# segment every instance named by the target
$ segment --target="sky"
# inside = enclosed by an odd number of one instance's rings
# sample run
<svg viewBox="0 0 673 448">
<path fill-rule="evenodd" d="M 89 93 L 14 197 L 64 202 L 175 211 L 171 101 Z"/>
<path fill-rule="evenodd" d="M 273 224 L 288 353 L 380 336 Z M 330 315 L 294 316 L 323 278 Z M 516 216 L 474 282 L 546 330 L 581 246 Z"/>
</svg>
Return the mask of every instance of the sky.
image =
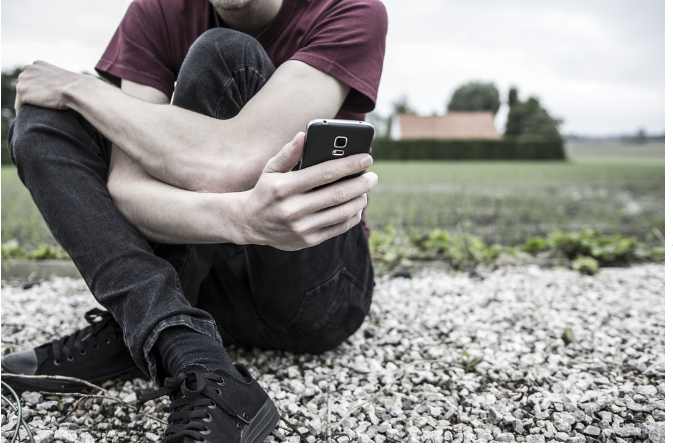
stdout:
<svg viewBox="0 0 673 448">
<path fill-rule="evenodd" d="M 389 20 L 385 59 L 376 112 L 385 116 L 392 111 L 392 103 L 403 96 L 419 114 L 444 113 L 451 95 L 460 85 L 473 80 L 492 82 L 498 87 L 502 100 L 506 99 L 509 87 L 517 86 L 520 98 L 536 95 L 552 116 L 562 119 L 561 131 L 565 134 L 600 136 L 632 134 L 641 128 L 652 134 L 664 133 L 664 0 L 383 0 Z M 2 0 L 2 46 L 1 65 L 4 70 L 40 59 L 71 70 L 91 72 L 128 7 L 129 0 Z M 496 118 L 496 126 L 503 131 L 508 107 L 503 103 Z"/>
</svg>

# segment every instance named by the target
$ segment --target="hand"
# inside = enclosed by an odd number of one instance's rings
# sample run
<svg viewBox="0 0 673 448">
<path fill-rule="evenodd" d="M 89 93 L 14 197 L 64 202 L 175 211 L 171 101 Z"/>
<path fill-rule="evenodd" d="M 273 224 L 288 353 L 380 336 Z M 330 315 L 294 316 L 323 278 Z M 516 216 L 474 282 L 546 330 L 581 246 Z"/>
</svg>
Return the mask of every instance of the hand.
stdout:
<svg viewBox="0 0 673 448">
<path fill-rule="evenodd" d="M 31 104 L 47 108 L 56 109 L 67 109 L 65 91 L 68 85 L 74 82 L 83 75 L 78 74 L 65 70 L 42 61 L 35 61 L 35 63 L 24 66 L 21 74 L 19 75 L 16 90 L 15 111 L 18 114 L 21 107 L 25 104 Z"/>
<path fill-rule="evenodd" d="M 370 155 L 353 155 L 343 159 L 329 161 L 298 171 L 290 171 L 301 158 L 306 133 L 301 132 L 275 156 L 269 160 L 254 189 L 248 191 L 243 205 L 245 209 L 244 232 L 248 243 L 267 245 L 283 250 L 291 251 L 313 246 L 345 232 L 360 222 L 363 208 L 367 205 L 367 193 L 373 189 L 378 181 L 377 174 L 369 172 L 355 178 L 341 181 L 313 192 L 313 188 L 333 182 L 345 176 L 358 173 L 371 166 L 373 161 Z"/>
</svg>

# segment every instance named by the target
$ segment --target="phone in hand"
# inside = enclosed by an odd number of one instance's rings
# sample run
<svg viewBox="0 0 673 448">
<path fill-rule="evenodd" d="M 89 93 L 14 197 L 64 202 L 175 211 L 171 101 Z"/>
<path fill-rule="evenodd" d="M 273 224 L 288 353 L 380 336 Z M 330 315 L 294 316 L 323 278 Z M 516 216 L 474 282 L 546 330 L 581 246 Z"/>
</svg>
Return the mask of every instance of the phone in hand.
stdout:
<svg viewBox="0 0 673 448">
<path fill-rule="evenodd" d="M 298 169 L 306 168 L 326 161 L 343 158 L 356 154 L 365 154 L 369 153 L 374 133 L 374 127 L 369 123 L 363 121 L 332 119 L 314 119 L 309 122 L 307 126 L 305 143 L 301 160 L 298 165 Z M 339 180 L 353 178 L 363 174 L 363 172 L 347 176 Z"/>
</svg>

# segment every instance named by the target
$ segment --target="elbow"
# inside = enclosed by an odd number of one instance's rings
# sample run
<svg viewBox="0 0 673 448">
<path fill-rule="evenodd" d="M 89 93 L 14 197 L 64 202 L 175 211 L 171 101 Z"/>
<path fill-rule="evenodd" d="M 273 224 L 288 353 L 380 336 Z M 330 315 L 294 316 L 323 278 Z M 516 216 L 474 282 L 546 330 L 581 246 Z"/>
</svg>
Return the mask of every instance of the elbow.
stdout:
<svg viewBox="0 0 673 448">
<path fill-rule="evenodd" d="M 113 169 L 109 172 L 106 184 L 108 192 L 114 204 L 127 219 L 130 219 L 129 213 L 133 189 L 136 184 L 137 180 L 129 170 L 119 169 Z"/>
<path fill-rule="evenodd" d="M 230 160 L 225 163 L 212 163 L 200 170 L 193 170 L 188 175 L 186 182 L 188 185 L 186 189 L 197 192 L 214 193 L 229 193 L 245 191 L 252 189 L 256 184 L 264 168 L 264 164 L 249 157 L 245 157 L 233 162 Z"/>
<path fill-rule="evenodd" d="M 121 179 L 122 176 L 119 174 L 118 170 L 110 170 L 106 184 L 108 191 L 114 203 L 118 206 L 118 200 L 120 199 L 121 187 L 123 183 Z"/>
<path fill-rule="evenodd" d="M 123 179 L 123 176 L 117 175 L 109 175 L 107 182 L 107 189 L 114 205 L 121 214 L 130 222 L 134 225 L 136 225 L 132 211 L 134 210 L 133 205 L 132 196 L 129 192 L 129 183 Z"/>
</svg>

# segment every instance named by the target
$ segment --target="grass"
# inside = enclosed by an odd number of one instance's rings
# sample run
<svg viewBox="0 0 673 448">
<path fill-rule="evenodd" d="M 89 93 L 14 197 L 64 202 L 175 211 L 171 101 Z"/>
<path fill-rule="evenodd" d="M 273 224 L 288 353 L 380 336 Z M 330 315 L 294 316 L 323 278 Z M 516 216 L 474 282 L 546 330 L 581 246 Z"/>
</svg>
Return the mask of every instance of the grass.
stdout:
<svg viewBox="0 0 673 448">
<path fill-rule="evenodd" d="M 1 171 L 2 175 L 1 184 L 1 199 L 2 203 L 1 212 L 1 234 L 3 243 L 13 240 L 17 240 L 20 246 L 24 246 L 32 250 L 43 244 L 55 245 L 56 242 L 37 208 L 34 204 L 28 191 L 21 182 L 13 165 L 3 165 Z"/>
<path fill-rule="evenodd" d="M 522 244 L 530 237 L 545 236 L 556 229 L 566 232 L 588 228 L 611 234 L 631 236 L 646 244 L 660 245 L 653 229 L 664 232 L 664 207 L 665 173 L 663 144 L 636 145 L 575 143 L 568 145 L 569 162 L 375 162 L 372 168 L 379 176 L 379 184 L 371 194 L 366 214 L 368 226 L 380 230 L 389 225 L 407 232 L 439 228 L 454 233 L 469 233 L 482 239 L 485 243 L 512 246 Z M 33 250 L 41 244 L 54 245 L 55 241 L 12 166 L 4 165 L 2 169 L 2 242 L 17 240 L 20 246 Z"/>
<path fill-rule="evenodd" d="M 368 226 L 378 230 L 388 225 L 409 231 L 439 228 L 455 233 L 468 233 L 479 237 L 488 244 L 518 245 L 535 236 L 544 236 L 556 229 L 567 231 L 594 229 L 605 233 L 632 236 L 645 243 L 660 244 L 652 229 L 664 230 L 664 212 L 665 170 L 663 156 L 638 157 L 638 148 L 631 144 L 631 153 L 620 147 L 619 157 L 597 154 L 595 145 L 575 146 L 568 151 L 574 156 L 568 162 L 461 162 L 457 161 L 425 162 L 376 162 L 371 169 L 379 175 L 379 184 L 371 194 L 366 214 Z"/>
</svg>

